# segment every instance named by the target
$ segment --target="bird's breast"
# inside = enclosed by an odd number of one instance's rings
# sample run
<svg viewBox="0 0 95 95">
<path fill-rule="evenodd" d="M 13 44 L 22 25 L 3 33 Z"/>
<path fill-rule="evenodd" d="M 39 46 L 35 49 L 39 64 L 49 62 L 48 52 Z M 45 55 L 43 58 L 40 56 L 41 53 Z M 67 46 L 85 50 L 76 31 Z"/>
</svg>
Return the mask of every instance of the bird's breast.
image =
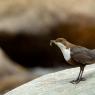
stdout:
<svg viewBox="0 0 95 95">
<path fill-rule="evenodd" d="M 71 55 L 70 48 L 68 49 L 64 49 L 62 52 L 65 60 L 68 61 L 71 59 Z"/>
</svg>

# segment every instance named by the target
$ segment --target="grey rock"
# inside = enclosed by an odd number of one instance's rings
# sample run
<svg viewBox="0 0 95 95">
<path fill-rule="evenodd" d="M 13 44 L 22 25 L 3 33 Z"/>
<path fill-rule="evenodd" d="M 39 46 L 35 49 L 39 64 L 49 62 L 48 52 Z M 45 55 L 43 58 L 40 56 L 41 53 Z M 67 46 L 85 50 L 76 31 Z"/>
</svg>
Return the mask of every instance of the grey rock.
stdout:
<svg viewBox="0 0 95 95">
<path fill-rule="evenodd" d="M 95 64 L 91 65 L 90 65 L 85 68 L 84 75 L 83 75 L 86 79 L 86 81 L 82 81 L 78 84 L 74 84 L 70 83 L 70 81 L 76 78 L 78 74 L 79 70 L 79 68 L 74 68 L 61 71 L 54 73 L 48 74 L 38 78 L 23 85 L 17 88 L 16 88 L 9 92 L 3 95 L 95 95 L 95 88 L 94 90 L 95 86 Z"/>
</svg>

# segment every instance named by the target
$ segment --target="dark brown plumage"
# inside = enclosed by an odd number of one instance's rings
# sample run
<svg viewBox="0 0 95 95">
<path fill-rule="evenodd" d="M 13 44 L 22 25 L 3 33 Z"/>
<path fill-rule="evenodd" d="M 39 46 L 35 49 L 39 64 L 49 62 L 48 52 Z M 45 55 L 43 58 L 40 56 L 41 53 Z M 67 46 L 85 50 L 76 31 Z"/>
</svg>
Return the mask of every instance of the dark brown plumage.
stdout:
<svg viewBox="0 0 95 95">
<path fill-rule="evenodd" d="M 75 66 L 79 66 L 80 67 L 80 71 L 77 79 L 70 82 L 73 83 L 80 83 L 78 82 L 83 81 L 86 79 L 82 78 L 82 76 L 84 69 L 85 66 L 91 64 L 95 63 L 95 49 L 93 50 L 88 49 L 84 47 L 75 45 L 67 41 L 66 39 L 62 38 L 58 38 L 55 40 L 51 40 L 50 44 L 52 45 L 52 43 L 53 43 L 58 46 L 61 50 L 61 52 L 62 52 L 65 59 L 69 64 Z"/>
</svg>

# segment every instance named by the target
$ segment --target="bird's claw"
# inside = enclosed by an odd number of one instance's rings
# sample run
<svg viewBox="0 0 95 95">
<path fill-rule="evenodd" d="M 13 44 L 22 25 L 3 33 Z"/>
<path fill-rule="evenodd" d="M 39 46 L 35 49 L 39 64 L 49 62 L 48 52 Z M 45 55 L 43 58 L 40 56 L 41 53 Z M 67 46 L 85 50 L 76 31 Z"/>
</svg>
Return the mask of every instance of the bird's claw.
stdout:
<svg viewBox="0 0 95 95">
<path fill-rule="evenodd" d="M 76 84 L 77 84 L 81 81 L 85 81 L 87 79 L 83 78 L 79 78 L 81 79 L 74 80 L 69 83 Z"/>
<path fill-rule="evenodd" d="M 72 80 L 72 81 L 69 82 L 73 84 L 77 84 L 81 81 L 76 80 Z"/>
</svg>

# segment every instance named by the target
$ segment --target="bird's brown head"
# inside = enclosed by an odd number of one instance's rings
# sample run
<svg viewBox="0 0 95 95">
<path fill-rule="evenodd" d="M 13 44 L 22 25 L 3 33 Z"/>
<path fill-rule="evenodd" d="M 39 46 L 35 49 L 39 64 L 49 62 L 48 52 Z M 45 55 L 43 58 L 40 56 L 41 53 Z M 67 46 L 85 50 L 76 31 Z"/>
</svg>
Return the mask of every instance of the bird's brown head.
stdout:
<svg viewBox="0 0 95 95">
<path fill-rule="evenodd" d="M 57 43 L 61 43 L 66 46 L 68 41 L 64 38 L 58 38 L 55 40 L 51 40 L 50 43 L 51 47 L 53 43 L 56 44 Z"/>
<path fill-rule="evenodd" d="M 53 43 L 54 44 L 58 46 L 58 44 L 64 45 L 66 49 L 67 48 L 68 48 L 76 46 L 76 45 L 73 44 L 69 42 L 64 38 L 58 38 L 55 40 L 51 40 L 50 43 L 51 47 Z"/>
</svg>

